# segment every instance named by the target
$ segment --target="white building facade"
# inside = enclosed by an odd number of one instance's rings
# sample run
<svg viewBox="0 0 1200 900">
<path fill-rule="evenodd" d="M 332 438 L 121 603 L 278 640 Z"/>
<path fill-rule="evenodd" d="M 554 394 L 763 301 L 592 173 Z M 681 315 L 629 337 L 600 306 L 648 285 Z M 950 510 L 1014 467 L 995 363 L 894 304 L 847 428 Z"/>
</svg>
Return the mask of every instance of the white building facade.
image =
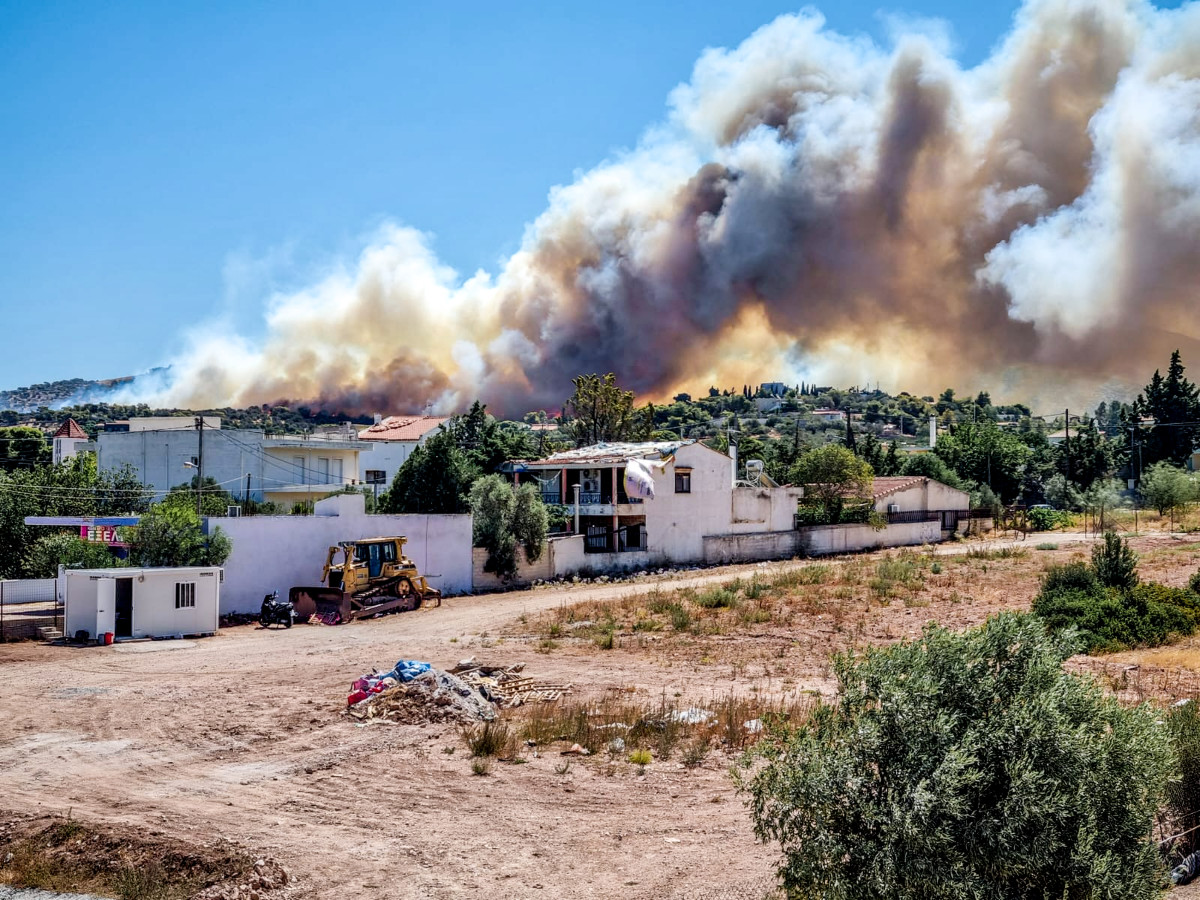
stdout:
<svg viewBox="0 0 1200 900">
<path fill-rule="evenodd" d="M 236 498 L 278 502 L 287 507 L 296 502 L 317 500 L 347 485 L 358 484 L 359 455 L 363 447 L 353 432 L 345 435 L 269 435 L 259 430 L 222 429 L 219 417 L 206 417 L 203 430 L 203 450 L 201 458 L 201 435 L 192 418 L 179 418 L 166 421 L 172 427 L 145 427 L 146 421 L 130 419 L 128 430 L 102 431 L 97 438 L 98 467 L 103 471 L 130 465 L 136 470 L 145 486 L 160 493 L 191 482 L 199 470 Z M 153 419 L 150 424 L 163 424 L 163 419 Z"/>
<path fill-rule="evenodd" d="M 418 446 L 422 446 L 447 421 L 447 417 L 423 416 L 404 416 L 378 417 L 373 425 L 356 433 L 362 448 L 359 459 L 358 479 L 360 483 L 371 486 L 378 492 L 390 486 L 395 474 Z"/>
</svg>

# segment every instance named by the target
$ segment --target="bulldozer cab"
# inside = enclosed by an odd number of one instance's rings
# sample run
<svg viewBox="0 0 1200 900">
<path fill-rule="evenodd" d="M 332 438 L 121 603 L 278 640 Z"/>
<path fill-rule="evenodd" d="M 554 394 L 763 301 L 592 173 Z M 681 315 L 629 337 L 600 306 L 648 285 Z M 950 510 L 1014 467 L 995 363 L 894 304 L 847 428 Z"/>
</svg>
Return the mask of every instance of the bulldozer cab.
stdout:
<svg viewBox="0 0 1200 900">
<path fill-rule="evenodd" d="M 379 578 L 387 565 L 398 562 L 397 541 L 393 540 L 370 542 L 359 542 L 354 545 L 354 556 L 356 562 L 367 566 L 369 579 Z"/>
</svg>

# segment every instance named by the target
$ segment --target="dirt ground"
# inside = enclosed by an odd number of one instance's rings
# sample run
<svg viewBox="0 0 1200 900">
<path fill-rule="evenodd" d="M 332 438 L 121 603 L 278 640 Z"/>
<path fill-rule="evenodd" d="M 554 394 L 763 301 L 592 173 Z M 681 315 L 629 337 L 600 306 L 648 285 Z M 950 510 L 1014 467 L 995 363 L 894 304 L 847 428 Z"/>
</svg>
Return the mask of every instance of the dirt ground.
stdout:
<svg viewBox="0 0 1200 900">
<path fill-rule="evenodd" d="M 582 637 L 548 641 L 539 629 L 575 604 L 637 604 L 632 595 L 776 575 L 807 563 L 736 566 L 618 584 L 562 586 L 446 600 L 442 606 L 338 627 L 300 626 L 287 631 L 246 626 L 224 629 L 215 638 L 70 649 L 29 643 L 0 645 L 0 816 L 68 814 L 83 822 L 148 828 L 182 841 L 207 842 L 220 838 L 279 861 L 294 877 L 279 895 L 300 898 L 539 897 L 763 898 L 771 893 L 774 851 L 754 842 L 747 814 L 728 777 L 729 756 L 715 751 L 696 769 L 657 759 L 641 771 L 624 760 L 576 759 L 566 772 L 559 747 L 530 748 L 523 764 L 496 763 L 487 777 L 474 777 L 459 729 L 445 725 L 360 724 L 342 715 L 350 681 L 405 657 L 447 668 L 469 655 L 494 664 L 525 663 L 527 675 L 574 684 L 574 696 L 597 697 L 615 689 L 640 698 L 678 697 L 680 704 L 733 694 L 830 693 L 829 651 L 912 636 L 929 620 L 963 628 L 1002 608 L 1027 609 L 1043 566 L 1088 549 L 1083 536 L 1055 536 L 1057 549 L 1036 550 L 1031 539 L 1016 558 L 963 557 L 967 546 L 938 548 L 941 571 L 908 596 L 874 601 L 866 582 L 822 585 L 829 607 L 800 602 L 811 587 L 796 588 L 797 613 L 788 618 L 685 635 L 621 632 L 612 651 Z M 1144 558 L 1143 577 L 1183 584 L 1200 561 L 1200 545 L 1164 535 L 1134 541 Z M 1189 658 L 1142 663 L 1110 658 L 1100 676 L 1116 679 L 1135 664 L 1148 689 L 1194 693 Z M 831 562 L 869 573 L 882 554 Z"/>
</svg>

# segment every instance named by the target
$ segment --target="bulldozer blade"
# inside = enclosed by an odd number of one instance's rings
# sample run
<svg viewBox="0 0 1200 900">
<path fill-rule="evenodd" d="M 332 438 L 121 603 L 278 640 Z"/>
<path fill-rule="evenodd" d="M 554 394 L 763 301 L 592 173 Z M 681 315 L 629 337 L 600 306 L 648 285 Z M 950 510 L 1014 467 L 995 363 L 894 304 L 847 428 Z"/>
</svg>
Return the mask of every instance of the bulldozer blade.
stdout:
<svg viewBox="0 0 1200 900">
<path fill-rule="evenodd" d="M 332 619 L 334 624 L 348 621 L 353 617 L 352 604 L 349 595 L 339 589 L 334 589 L 323 586 L 303 586 L 290 588 L 289 599 L 293 606 L 297 620 L 304 622 L 315 614 L 326 621 Z"/>
</svg>

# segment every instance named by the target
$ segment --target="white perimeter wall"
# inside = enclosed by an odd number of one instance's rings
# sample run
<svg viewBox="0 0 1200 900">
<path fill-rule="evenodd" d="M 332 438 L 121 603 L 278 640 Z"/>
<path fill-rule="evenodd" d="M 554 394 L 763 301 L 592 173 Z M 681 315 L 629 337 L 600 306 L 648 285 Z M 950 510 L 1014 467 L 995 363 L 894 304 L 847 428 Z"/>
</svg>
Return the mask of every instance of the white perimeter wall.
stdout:
<svg viewBox="0 0 1200 900">
<path fill-rule="evenodd" d="M 210 529 L 219 525 L 230 537 L 234 547 L 226 563 L 221 612 L 258 613 L 264 595 L 277 590 L 283 598 L 292 586 L 319 584 L 328 548 L 342 541 L 374 537 L 407 536 L 405 551 L 432 586 L 448 594 L 468 593 L 472 586 L 472 521 L 470 515 L 365 515 L 362 495 L 340 495 L 319 502 L 314 516 L 262 516 L 208 519 Z"/>
<path fill-rule="evenodd" d="M 938 542 L 943 539 L 939 521 L 890 525 L 877 531 L 866 525 L 839 525 L 810 527 L 799 530 L 798 550 L 809 555 L 819 555 Z"/>
</svg>

